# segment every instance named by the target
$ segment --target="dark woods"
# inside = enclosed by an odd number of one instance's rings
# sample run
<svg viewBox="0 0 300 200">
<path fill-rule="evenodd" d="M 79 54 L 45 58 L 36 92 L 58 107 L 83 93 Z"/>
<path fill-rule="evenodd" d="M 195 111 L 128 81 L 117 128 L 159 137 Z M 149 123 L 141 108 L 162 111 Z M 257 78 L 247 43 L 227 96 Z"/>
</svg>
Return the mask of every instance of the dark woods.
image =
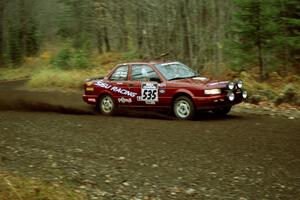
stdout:
<svg viewBox="0 0 300 200">
<path fill-rule="evenodd" d="M 291 67 L 299 69 L 300 53 L 300 4 L 298 0 L 183 0 L 63 0 L 0 0 L 0 65 L 20 65 L 25 57 L 36 56 L 46 44 L 68 43 L 73 48 L 89 52 L 96 50 L 100 54 L 113 51 L 120 52 L 132 52 L 137 57 L 144 59 L 154 59 L 165 53 L 168 59 L 174 59 L 183 61 L 202 70 L 208 68 L 217 72 L 222 68 L 228 66 L 236 70 L 244 70 L 250 67 L 259 67 L 262 80 L 266 77 L 268 72 L 276 70 L 284 73 Z"/>
</svg>

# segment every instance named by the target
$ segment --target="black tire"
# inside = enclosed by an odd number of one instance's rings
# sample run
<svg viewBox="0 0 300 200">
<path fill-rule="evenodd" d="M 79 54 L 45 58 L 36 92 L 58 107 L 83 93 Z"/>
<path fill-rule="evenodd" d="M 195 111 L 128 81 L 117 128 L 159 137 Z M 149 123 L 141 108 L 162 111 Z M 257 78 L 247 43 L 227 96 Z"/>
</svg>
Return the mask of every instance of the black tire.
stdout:
<svg viewBox="0 0 300 200">
<path fill-rule="evenodd" d="M 99 110 L 102 114 L 106 116 L 110 116 L 114 114 L 116 109 L 116 105 L 114 100 L 111 95 L 106 94 L 102 96 L 101 96 L 98 102 L 98 106 L 97 104 Z"/>
<path fill-rule="evenodd" d="M 212 110 L 214 114 L 221 116 L 225 116 L 230 112 L 231 108 L 231 106 L 229 106 L 225 107 L 219 108 Z"/>
<path fill-rule="evenodd" d="M 189 97 L 185 96 L 180 96 L 175 99 L 173 106 L 173 111 L 175 115 L 178 119 L 185 120 L 189 120 L 193 118 L 195 113 L 195 107 L 193 102 Z"/>
</svg>

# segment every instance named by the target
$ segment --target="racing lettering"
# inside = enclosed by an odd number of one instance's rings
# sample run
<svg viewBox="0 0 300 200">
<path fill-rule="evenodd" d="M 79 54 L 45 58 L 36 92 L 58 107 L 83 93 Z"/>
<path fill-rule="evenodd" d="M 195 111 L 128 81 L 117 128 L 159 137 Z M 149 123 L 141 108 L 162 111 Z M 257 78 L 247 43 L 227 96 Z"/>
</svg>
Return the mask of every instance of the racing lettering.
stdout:
<svg viewBox="0 0 300 200">
<path fill-rule="evenodd" d="M 109 89 L 114 92 L 124 95 L 132 97 L 134 97 L 138 94 L 137 93 L 129 91 L 125 89 L 120 88 L 116 86 L 112 87 L 113 86 L 107 83 L 105 83 L 101 81 L 97 81 L 96 85 L 103 88 L 108 89 Z"/>
<path fill-rule="evenodd" d="M 111 88 L 111 92 L 112 91 L 125 95 L 132 97 L 134 97 L 138 94 L 137 93 L 131 92 L 125 89 L 120 88 L 116 86 L 115 86 Z"/>
<path fill-rule="evenodd" d="M 111 88 L 111 85 L 103 82 L 101 81 L 97 81 L 96 85 L 103 88 L 107 89 Z"/>
</svg>

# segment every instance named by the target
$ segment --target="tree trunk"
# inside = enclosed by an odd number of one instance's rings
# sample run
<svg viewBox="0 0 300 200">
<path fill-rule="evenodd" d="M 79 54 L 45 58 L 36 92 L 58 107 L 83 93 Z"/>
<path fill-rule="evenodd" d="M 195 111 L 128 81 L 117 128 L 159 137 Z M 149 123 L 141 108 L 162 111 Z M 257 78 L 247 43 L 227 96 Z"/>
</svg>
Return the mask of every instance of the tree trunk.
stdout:
<svg viewBox="0 0 300 200">
<path fill-rule="evenodd" d="M 257 44 L 258 52 L 258 58 L 259 64 L 260 78 L 262 82 L 265 78 L 264 65 L 263 58 L 262 49 L 262 45 L 260 41 L 259 40 Z"/>
<path fill-rule="evenodd" d="M 106 26 L 105 26 L 103 30 L 104 36 L 104 41 L 107 53 L 108 52 L 112 51 L 111 50 L 111 48 L 110 41 L 108 35 L 108 30 Z"/>
<path fill-rule="evenodd" d="M 98 52 L 99 54 L 103 54 L 103 36 L 101 30 L 99 30 L 98 29 L 96 38 L 97 42 L 97 46 Z"/>
<path fill-rule="evenodd" d="M 144 36 L 143 32 L 145 31 L 143 25 L 142 27 L 142 23 L 143 13 L 139 10 L 141 9 L 137 9 L 136 12 L 137 21 L 136 22 L 136 28 L 137 34 L 136 32 L 137 36 L 136 34 L 137 41 L 137 45 L 138 53 L 141 54 L 142 54 L 143 50 Z"/>
<path fill-rule="evenodd" d="M 120 40 L 119 43 L 119 49 L 123 51 L 127 51 L 128 49 L 128 31 L 127 29 L 125 16 L 126 16 L 125 8 L 124 7 L 120 5 L 121 6 L 119 16 L 118 15 L 119 21 L 119 26 L 121 30 L 121 35 L 118 36 L 120 37 L 119 40 Z"/>
<path fill-rule="evenodd" d="M 4 48 L 3 45 L 4 47 L 3 32 L 3 20 L 4 4 L 4 0 L 0 0 L 0 67 L 4 64 L 4 60 L 3 56 L 4 52 Z"/>
<path fill-rule="evenodd" d="M 259 68 L 260 74 L 260 78 L 262 82 L 265 78 L 264 64 L 263 59 L 262 48 L 263 46 L 260 33 L 262 24 L 261 15 L 261 7 L 260 2 L 256 2 L 258 3 L 254 3 L 254 10 L 256 14 L 256 30 L 258 34 L 256 40 L 256 44 L 258 52 L 257 52 Z"/>
<path fill-rule="evenodd" d="M 187 8 L 188 0 L 185 0 L 185 1 L 181 3 L 181 19 L 183 30 L 183 49 L 184 53 L 183 54 L 186 61 L 189 66 L 191 63 L 191 55 L 190 40 L 188 22 L 187 12 Z"/>
</svg>

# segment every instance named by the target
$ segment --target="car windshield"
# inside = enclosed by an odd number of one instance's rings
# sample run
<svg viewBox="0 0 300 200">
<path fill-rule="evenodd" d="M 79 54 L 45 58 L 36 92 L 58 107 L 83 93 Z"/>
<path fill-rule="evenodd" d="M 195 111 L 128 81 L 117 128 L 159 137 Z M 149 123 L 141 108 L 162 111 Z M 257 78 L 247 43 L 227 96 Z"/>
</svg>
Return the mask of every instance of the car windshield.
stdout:
<svg viewBox="0 0 300 200">
<path fill-rule="evenodd" d="M 191 69 L 185 65 L 181 63 L 177 62 L 172 62 L 174 63 L 169 63 L 155 64 L 155 66 L 160 72 L 167 80 L 172 80 L 189 78 L 196 77 L 198 74 Z"/>
</svg>

